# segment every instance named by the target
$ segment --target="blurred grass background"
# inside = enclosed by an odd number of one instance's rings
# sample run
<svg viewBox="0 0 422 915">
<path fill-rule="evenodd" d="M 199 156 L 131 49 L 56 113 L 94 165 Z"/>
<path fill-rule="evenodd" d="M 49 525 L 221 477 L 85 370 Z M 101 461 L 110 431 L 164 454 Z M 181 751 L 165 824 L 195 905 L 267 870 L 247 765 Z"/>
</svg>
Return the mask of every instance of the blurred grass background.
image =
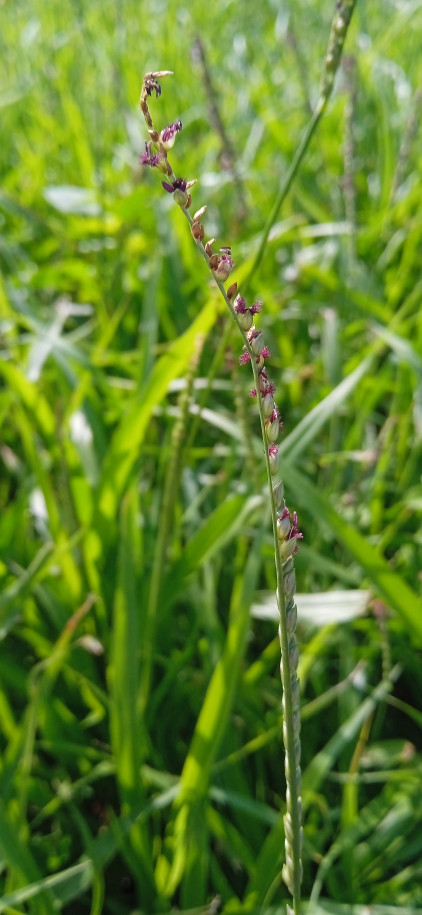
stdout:
<svg viewBox="0 0 422 915">
<path fill-rule="evenodd" d="M 200 179 L 193 192 L 194 210 L 207 203 L 206 231 L 233 248 L 241 291 L 272 202 L 316 102 L 333 9 L 331 2 L 176 3 L 10 0 L 1 4 L 0 333 L 1 338 L 0 613 L 0 912 L 126 914 L 173 911 L 284 912 L 286 892 L 280 882 L 284 785 L 278 643 L 274 621 L 255 618 L 275 584 L 272 549 L 263 493 L 264 469 L 248 370 L 238 368 L 239 345 L 173 199 L 162 191 L 157 174 L 138 165 L 147 134 L 137 105 L 144 72 L 161 68 L 175 71 L 150 109 L 159 128 L 181 117 L 184 126 L 170 160 L 181 176 Z M 271 370 L 284 423 L 282 472 L 289 506 L 298 510 L 305 539 L 296 563 L 299 592 L 322 594 L 311 621 L 304 614 L 300 627 L 305 828 L 304 891 L 311 912 L 406 914 L 422 911 L 421 600 L 422 321 L 420 136 L 422 3 L 369 0 L 357 5 L 333 98 L 269 240 L 263 262 L 250 281 L 250 295 L 265 302 L 260 322 L 271 350 Z M 345 620 L 341 595 L 325 611 L 327 591 L 365 591 Z"/>
</svg>

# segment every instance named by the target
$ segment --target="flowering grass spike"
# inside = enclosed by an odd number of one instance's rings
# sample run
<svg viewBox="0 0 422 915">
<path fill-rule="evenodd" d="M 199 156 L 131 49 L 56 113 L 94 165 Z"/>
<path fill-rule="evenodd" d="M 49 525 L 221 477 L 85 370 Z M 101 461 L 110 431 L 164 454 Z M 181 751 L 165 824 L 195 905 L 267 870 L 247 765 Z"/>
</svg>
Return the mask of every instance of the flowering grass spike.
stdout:
<svg viewBox="0 0 422 915">
<path fill-rule="evenodd" d="M 285 749 L 286 811 L 284 818 L 285 836 L 285 863 L 281 874 L 293 898 L 293 910 L 288 905 L 288 912 L 301 915 L 300 891 L 302 876 L 301 775 L 300 764 L 300 693 L 297 673 L 298 663 L 298 651 L 295 633 L 297 612 L 294 600 L 295 586 L 294 556 L 298 549 L 302 534 L 299 530 L 296 512 L 291 513 L 285 504 L 283 484 L 276 480 L 280 463 L 280 452 L 277 442 L 283 426 L 274 398 L 276 386 L 268 377 L 266 361 L 271 357 L 262 331 L 255 326 L 254 319 L 261 311 L 263 305 L 260 301 L 248 306 L 244 297 L 238 294 L 238 286 L 235 282 L 226 290 L 224 285 L 233 270 L 234 263 L 230 246 L 223 246 L 214 251 L 215 238 L 205 242 L 205 229 L 202 221 L 207 209 L 204 205 L 192 217 L 188 211 L 192 202 L 190 192 L 196 181 L 188 181 L 175 175 L 167 155 L 183 126 L 179 119 L 159 133 L 154 127 L 147 101 L 154 91 L 157 98 L 161 95 L 160 79 L 171 75 L 170 71 L 158 71 L 145 75 L 140 102 L 150 137 L 140 158 L 141 164 L 155 168 L 166 175 L 166 180 L 161 182 L 165 191 L 172 195 L 189 223 L 193 239 L 206 262 L 241 334 L 243 346 L 239 359 L 241 365 L 251 363 L 255 385 L 250 394 L 257 399 L 266 465 L 274 536 L 277 583 L 277 599 L 280 616 L 279 634 L 281 649 L 281 662 L 280 667 L 283 692 L 283 737 Z"/>
</svg>

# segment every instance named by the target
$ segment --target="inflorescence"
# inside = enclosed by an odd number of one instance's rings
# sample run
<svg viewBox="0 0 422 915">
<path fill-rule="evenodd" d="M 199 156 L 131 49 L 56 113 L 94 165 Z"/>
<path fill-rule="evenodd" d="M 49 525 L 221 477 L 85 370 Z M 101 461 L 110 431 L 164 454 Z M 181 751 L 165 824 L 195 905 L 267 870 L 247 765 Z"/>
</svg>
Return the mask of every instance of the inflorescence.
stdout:
<svg viewBox="0 0 422 915">
<path fill-rule="evenodd" d="M 260 301 L 248 306 L 243 296 L 239 295 L 237 283 L 233 283 L 227 290 L 223 285 L 228 279 L 235 265 L 229 245 L 214 251 L 215 238 L 205 242 L 205 231 L 202 220 L 207 208 L 203 205 L 192 217 L 188 211 L 192 203 L 190 191 L 197 181 L 188 181 L 175 175 L 167 156 L 183 126 L 180 119 L 160 132 L 155 130 L 148 107 L 148 99 L 154 90 L 158 98 L 162 88 L 157 80 L 171 74 L 170 70 L 146 74 L 144 81 L 140 101 L 150 137 L 140 158 L 141 164 L 158 169 L 166 178 L 161 184 L 181 208 L 190 225 L 192 235 L 220 289 L 241 333 L 244 343 L 239 364 L 251 363 L 256 386 L 249 393 L 259 401 L 259 411 L 266 443 L 266 460 L 271 486 L 274 530 L 276 536 L 278 555 L 276 561 L 278 582 L 277 599 L 280 612 L 279 632 L 282 652 L 281 673 L 283 688 L 283 734 L 286 751 L 285 766 L 287 789 L 287 809 L 284 819 L 286 860 L 283 869 L 283 878 L 293 896 L 298 899 L 302 874 L 301 855 L 303 831 L 301 825 L 300 716 L 300 697 L 298 675 L 298 651 L 295 634 L 297 614 L 295 602 L 295 575 L 293 559 L 303 535 L 299 530 L 296 512 L 291 513 L 285 504 L 283 482 L 274 480 L 279 470 L 280 452 L 277 442 L 283 426 L 274 398 L 276 387 L 268 378 L 266 363 L 270 355 L 261 330 L 256 328 L 254 320 L 263 307 Z"/>
<path fill-rule="evenodd" d="M 260 397 L 262 401 L 271 474 L 276 476 L 279 466 L 279 450 L 276 443 L 283 426 L 274 399 L 275 385 L 269 381 L 265 361 L 271 356 L 265 343 L 262 331 L 255 327 L 254 318 L 263 309 L 260 301 L 248 307 L 243 296 L 237 294 L 236 282 L 226 292 L 228 302 L 245 339 L 240 361 L 242 365 L 255 360 L 258 377 L 258 387 L 250 392 L 252 397 Z M 180 119 L 158 132 L 154 128 L 146 99 L 155 91 L 157 99 L 161 94 L 161 86 L 158 80 L 170 74 L 170 70 L 147 74 L 144 80 L 140 102 L 151 139 L 145 145 L 145 151 L 140 157 L 140 164 L 156 168 L 167 176 L 168 180 L 162 182 L 163 187 L 186 212 L 191 206 L 190 188 L 196 183 L 175 175 L 168 159 L 167 151 L 173 147 L 178 133 L 182 130 L 182 123 Z M 225 283 L 234 267 L 233 257 L 229 246 L 220 247 L 218 254 L 213 251 L 214 238 L 204 243 L 205 231 L 201 220 L 206 211 L 205 205 L 192 216 L 188 215 L 194 240 L 200 246 L 211 271 L 218 281 Z M 290 514 L 282 498 L 277 509 L 279 538 L 285 543 L 282 552 L 284 559 L 298 550 L 298 541 L 304 536 L 298 530 L 296 513 Z"/>
</svg>

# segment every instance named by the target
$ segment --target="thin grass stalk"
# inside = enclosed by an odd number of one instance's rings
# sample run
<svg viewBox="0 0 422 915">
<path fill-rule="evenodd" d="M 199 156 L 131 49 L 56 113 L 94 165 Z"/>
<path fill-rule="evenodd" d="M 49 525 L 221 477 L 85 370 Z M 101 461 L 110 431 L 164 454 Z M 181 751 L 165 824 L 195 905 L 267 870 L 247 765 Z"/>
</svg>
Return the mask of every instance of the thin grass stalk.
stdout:
<svg viewBox="0 0 422 915">
<path fill-rule="evenodd" d="M 354 267 L 356 263 L 356 245 L 357 235 L 356 212 L 356 183 L 355 179 L 356 161 L 355 125 L 356 115 L 357 80 L 356 73 L 356 61 L 352 55 L 344 59 L 343 66 L 347 75 L 347 81 L 346 85 L 347 99 L 345 113 L 345 131 L 343 155 L 344 161 L 343 193 L 346 218 L 349 226 L 349 266 Z"/>
<path fill-rule="evenodd" d="M 276 220 L 281 207 L 292 185 L 308 147 L 326 107 L 327 101 L 320 98 L 317 103 L 311 118 L 304 132 L 297 148 L 292 162 L 283 181 L 282 182 L 267 219 L 263 230 L 259 247 L 254 258 L 246 279 L 245 284 L 247 289 L 251 279 L 256 273 L 263 259 L 270 232 Z"/>
<path fill-rule="evenodd" d="M 277 584 L 277 599 L 280 617 L 279 633 L 281 650 L 281 676 L 283 691 L 283 736 L 285 748 L 286 797 L 285 832 L 285 863 L 281 874 L 293 898 L 293 910 L 288 905 L 288 913 L 301 914 L 302 849 L 301 800 L 299 683 L 297 674 L 298 654 L 295 633 L 297 612 L 294 600 L 295 580 L 293 557 L 302 536 L 298 530 L 296 514 L 291 515 L 285 504 L 282 483 L 273 481 L 279 466 L 279 451 L 276 442 L 282 426 L 274 399 L 275 386 L 269 381 L 265 365 L 269 352 L 263 341 L 262 332 L 255 329 L 254 316 L 261 310 L 261 302 L 247 308 L 244 297 L 237 295 L 237 283 L 232 284 L 226 291 L 225 284 L 233 266 L 230 247 L 221 248 L 218 255 L 213 250 L 214 239 L 204 244 L 205 231 L 201 221 L 207 207 L 203 207 L 192 217 L 188 211 L 191 204 L 190 188 L 195 184 L 176 177 L 168 159 L 167 150 L 173 146 L 176 135 L 182 128 L 181 122 L 177 121 L 159 133 L 155 128 L 148 108 L 148 98 L 155 90 L 157 98 L 162 92 L 158 80 L 170 74 L 168 70 L 146 74 L 144 80 L 140 102 L 151 139 L 145 146 L 145 152 L 141 157 L 142 164 L 157 168 L 169 179 L 162 182 L 164 189 L 173 196 L 188 222 L 192 236 L 213 277 L 243 340 L 243 353 L 240 359 L 241 364 L 251 362 L 255 386 L 253 393 L 257 400 L 264 451 L 275 548 L 275 560 Z"/>
<path fill-rule="evenodd" d="M 338 0 L 335 13 L 332 22 L 323 71 L 319 97 L 311 117 L 303 133 L 289 169 L 281 184 L 273 205 L 264 227 L 259 246 L 245 281 L 245 288 L 248 289 L 250 280 L 256 273 L 262 261 L 270 232 L 276 220 L 281 207 L 291 187 L 314 134 L 325 111 L 333 89 L 335 77 L 340 63 L 345 40 L 355 5 L 357 0 Z"/>
<path fill-rule="evenodd" d="M 412 101 L 411 111 L 406 123 L 403 139 L 400 148 L 395 173 L 393 179 L 390 198 L 390 202 L 395 201 L 400 187 L 405 178 L 412 150 L 413 144 L 417 136 L 421 118 L 422 108 L 422 87 L 419 87 L 416 91 Z"/>
</svg>

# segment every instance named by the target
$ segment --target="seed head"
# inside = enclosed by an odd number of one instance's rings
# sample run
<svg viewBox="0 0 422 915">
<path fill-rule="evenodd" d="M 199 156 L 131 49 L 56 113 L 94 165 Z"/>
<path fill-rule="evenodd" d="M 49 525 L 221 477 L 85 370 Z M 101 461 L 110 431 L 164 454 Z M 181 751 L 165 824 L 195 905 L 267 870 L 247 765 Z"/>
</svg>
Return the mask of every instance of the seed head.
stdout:
<svg viewBox="0 0 422 915">
<path fill-rule="evenodd" d="M 145 142 L 145 152 L 140 156 L 140 160 L 141 164 L 152 167 L 156 167 L 166 157 L 161 153 L 152 153 L 152 147 L 151 142 Z"/>
<path fill-rule="evenodd" d="M 181 120 L 178 120 L 161 131 L 160 140 L 162 144 L 166 150 L 170 149 L 174 146 L 175 140 L 177 133 L 181 131 L 182 127 L 182 123 Z"/>
<path fill-rule="evenodd" d="M 194 221 L 192 224 L 191 231 L 193 238 L 198 241 L 202 241 L 205 234 L 203 225 L 199 222 Z"/>
<path fill-rule="evenodd" d="M 279 468 L 280 460 L 280 455 L 278 446 L 275 444 L 271 444 L 268 449 L 269 460 L 270 466 L 270 471 L 272 475 L 277 474 Z"/>
</svg>

